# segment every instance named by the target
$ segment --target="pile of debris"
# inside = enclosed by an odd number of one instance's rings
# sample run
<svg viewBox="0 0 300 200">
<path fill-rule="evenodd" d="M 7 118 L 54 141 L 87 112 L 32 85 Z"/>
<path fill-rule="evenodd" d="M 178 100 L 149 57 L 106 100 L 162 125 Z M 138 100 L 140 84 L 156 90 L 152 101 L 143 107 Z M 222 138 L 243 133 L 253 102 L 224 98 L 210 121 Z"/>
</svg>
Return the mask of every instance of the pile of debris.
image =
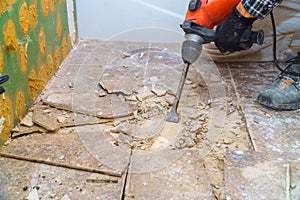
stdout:
<svg viewBox="0 0 300 200">
<path fill-rule="evenodd" d="M 12 137 L 14 138 L 33 133 L 54 133 L 61 128 L 68 127 L 72 127 L 96 124 L 105 124 L 111 126 L 110 135 L 110 140 L 113 145 L 117 146 L 121 143 L 127 145 L 132 149 L 147 150 L 158 148 L 160 142 L 164 148 L 167 142 L 169 147 L 174 149 L 191 148 L 196 146 L 200 148 L 207 142 L 206 134 L 208 131 L 208 122 L 210 107 L 209 95 L 204 81 L 192 66 L 183 94 L 179 107 L 181 120 L 172 136 L 163 138 L 165 140 L 169 139 L 169 141 L 162 142 L 163 128 L 169 123 L 164 120 L 166 113 L 171 109 L 178 83 L 174 82 L 174 78 L 179 80 L 183 64 L 180 57 L 164 50 L 152 49 L 147 49 L 147 52 L 129 52 L 122 55 L 103 70 L 101 78 L 97 85 L 91 90 L 88 86 L 77 80 L 68 83 L 64 82 L 60 88 L 67 88 L 67 91 L 46 91 L 30 110 L 24 119 L 12 130 Z M 88 74 L 80 76 L 85 76 L 92 80 L 96 79 Z M 169 67 L 173 67 L 171 71 Z"/>
</svg>

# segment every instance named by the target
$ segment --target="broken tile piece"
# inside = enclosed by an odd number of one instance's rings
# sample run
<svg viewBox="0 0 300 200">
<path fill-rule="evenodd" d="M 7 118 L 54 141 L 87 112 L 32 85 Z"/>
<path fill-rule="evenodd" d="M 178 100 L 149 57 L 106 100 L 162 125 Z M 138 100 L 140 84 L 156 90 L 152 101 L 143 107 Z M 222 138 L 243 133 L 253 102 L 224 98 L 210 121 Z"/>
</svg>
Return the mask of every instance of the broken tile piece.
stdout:
<svg viewBox="0 0 300 200">
<path fill-rule="evenodd" d="M 33 114 L 33 112 L 29 111 L 31 112 L 28 112 L 26 116 L 21 120 L 20 124 L 24 125 L 25 126 L 30 127 L 34 125 L 32 124 L 34 124 L 32 120 Z"/>
<path fill-rule="evenodd" d="M 129 163 L 130 153 L 131 155 L 131 149 L 127 146 L 121 146 L 123 145 L 116 146 L 110 143 L 105 133 L 108 127 L 104 125 L 90 125 L 88 126 L 81 126 L 76 128 L 79 136 L 86 150 L 92 154 L 94 158 L 95 158 L 102 164 L 114 170 L 114 171 L 123 172 L 125 171 Z"/>
<path fill-rule="evenodd" d="M 34 125 L 30 127 L 20 126 L 18 131 L 12 133 L 12 138 L 14 138 L 24 136 L 29 134 L 38 132 L 40 131 L 40 127 L 39 127 L 35 125 Z"/>
<path fill-rule="evenodd" d="M 108 66 L 103 73 L 99 83 L 102 87 L 110 93 L 117 93 L 119 92 L 128 95 L 135 93 L 139 93 L 147 88 L 147 93 L 151 93 L 151 89 L 154 88 L 165 90 L 169 90 L 175 93 L 177 88 L 178 84 L 175 80 L 179 80 L 181 75 L 179 71 L 175 70 L 170 70 L 170 66 L 160 65 L 159 63 L 155 64 L 148 63 L 148 65 L 135 66 L 130 68 L 130 71 L 122 66 Z"/>
<path fill-rule="evenodd" d="M 124 53 L 120 56 L 123 58 L 126 58 L 131 56 L 132 55 L 128 53 Z"/>
<path fill-rule="evenodd" d="M 159 134 L 164 124 L 164 115 L 163 115 L 152 116 L 151 120 L 147 119 L 149 120 L 144 119 L 143 121 L 140 121 L 138 127 L 136 124 L 132 124 L 130 121 L 124 122 L 116 126 L 115 128 L 111 129 L 111 132 L 118 133 L 122 133 L 126 135 L 133 136 L 131 137 L 142 139 L 151 138 Z"/>
<path fill-rule="evenodd" d="M 154 88 L 151 90 L 156 96 L 161 97 L 165 95 L 166 95 L 167 92 L 166 89 L 156 88 Z"/>
<path fill-rule="evenodd" d="M 94 93 L 82 92 L 74 93 L 54 93 L 50 94 L 43 99 L 44 103 L 52 106 L 57 108 L 89 115 L 98 117 L 106 119 L 118 118 L 128 116 L 130 116 L 134 111 L 136 109 L 135 106 L 127 102 L 124 102 L 121 97 L 124 97 L 113 94 L 110 94 L 104 97 L 100 97 Z"/>
<path fill-rule="evenodd" d="M 36 105 L 34 108 L 33 115 L 33 119 L 32 117 L 33 122 L 42 127 L 50 131 L 55 131 L 59 129 L 60 127 L 58 122 L 56 113 L 51 112 L 51 111 L 47 105 Z"/>
</svg>

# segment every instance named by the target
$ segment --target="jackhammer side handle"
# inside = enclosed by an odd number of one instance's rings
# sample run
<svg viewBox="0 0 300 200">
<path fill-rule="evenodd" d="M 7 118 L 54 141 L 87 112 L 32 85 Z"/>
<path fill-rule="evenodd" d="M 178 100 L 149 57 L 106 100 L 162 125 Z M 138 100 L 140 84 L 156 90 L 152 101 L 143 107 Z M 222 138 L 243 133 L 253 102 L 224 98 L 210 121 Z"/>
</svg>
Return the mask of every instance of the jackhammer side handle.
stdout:
<svg viewBox="0 0 300 200">
<path fill-rule="evenodd" d="M 245 50 L 251 48 L 253 44 L 255 44 L 262 45 L 264 40 L 264 32 L 262 30 L 256 31 L 252 31 L 250 27 L 248 28 L 250 29 L 245 30 L 244 34 L 241 37 L 239 43 L 240 50 Z"/>
<path fill-rule="evenodd" d="M 8 82 L 9 76 L 5 74 L 1 74 L 3 75 L 0 75 L 0 84 L 5 83 L 7 80 Z M 5 87 L 4 86 L 0 86 L 0 94 L 4 93 L 5 91 Z"/>
<path fill-rule="evenodd" d="M 250 39 L 252 43 L 255 43 L 259 45 L 262 45 L 264 41 L 264 32 L 261 30 L 257 31 L 252 31 L 251 34 L 251 39 Z"/>
<path fill-rule="evenodd" d="M 1 74 L 0 77 L 0 84 L 5 83 L 7 80 L 8 82 L 9 76 L 5 74 Z"/>
</svg>

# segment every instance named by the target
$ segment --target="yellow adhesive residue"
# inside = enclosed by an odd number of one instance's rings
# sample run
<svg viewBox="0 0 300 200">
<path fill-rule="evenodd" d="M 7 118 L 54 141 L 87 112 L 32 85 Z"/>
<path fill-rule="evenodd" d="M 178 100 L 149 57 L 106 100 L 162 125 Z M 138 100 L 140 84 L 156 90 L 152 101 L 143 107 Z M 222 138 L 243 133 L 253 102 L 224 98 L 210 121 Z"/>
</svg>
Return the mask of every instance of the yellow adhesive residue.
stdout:
<svg viewBox="0 0 300 200">
<path fill-rule="evenodd" d="M 25 73 L 27 69 L 28 58 L 27 54 L 27 50 L 25 45 L 21 45 L 20 47 L 19 45 L 19 65 L 22 72 Z"/>
<path fill-rule="evenodd" d="M 48 16 L 48 9 L 49 7 L 48 0 L 42 0 L 40 1 L 41 5 L 42 12 L 44 16 Z"/>
<path fill-rule="evenodd" d="M 39 84 L 39 88 L 40 90 L 44 89 L 45 85 L 46 87 L 47 79 L 47 70 L 45 65 L 42 65 L 40 68 L 38 76 Z"/>
<path fill-rule="evenodd" d="M 5 141 L 6 140 L 9 138 L 10 134 L 10 130 L 12 129 L 13 125 L 13 115 L 12 102 L 7 95 L 3 94 L 5 95 L 1 95 L 0 100 L 0 118 L 1 124 L 3 127 L 2 131 L 0 131 L 0 138 Z"/>
<path fill-rule="evenodd" d="M 49 54 L 48 53 L 46 60 L 46 67 L 47 71 L 47 75 L 50 79 L 53 75 L 54 71 L 53 67 L 54 69 L 54 65 L 52 56 Z"/>
<path fill-rule="evenodd" d="M 12 20 L 10 18 L 5 25 L 3 29 L 4 41 L 6 48 L 10 51 L 16 51 L 18 47 L 17 40 L 16 32 L 15 30 L 15 26 Z"/>
<path fill-rule="evenodd" d="M 56 0 L 48 0 L 49 2 L 49 8 L 52 13 L 54 13 L 55 10 Z"/>
<path fill-rule="evenodd" d="M 15 110 L 17 118 L 20 120 L 24 116 L 25 108 L 25 97 L 24 93 L 20 90 L 21 91 L 18 91 L 16 98 L 15 106 L 16 110 Z"/>
<path fill-rule="evenodd" d="M 39 37 L 39 43 L 40 51 L 43 55 L 45 53 L 46 43 L 46 39 L 45 30 L 43 26 L 40 30 Z"/>
<path fill-rule="evenodd" d="M 28 8 L 26 2 L 24 2 L 21 6 L 19 10 L 19 22 L 21 29 L 21 30 L 23 34 L 27 34 L 28 33 L 29 25 L 29 15 Z"/>
<path fill-rule="evenodd" d="M 59 37 L 61 37 L 62 33 L 62 24 L 60 15 L 58 12 L 57 17 L 57 25 L 56 30 L 58 38 Z"/>
<path fill-rule="evenodd" d="M 0 45 L 0 74 L 2 74 L 4 62 L 2 50 L 1 43 Z"/>
<path fill-rule="evenodd" d="M 72 48 L 71 39 L 70 34 L 68 34 L 67 37 L 67 48 L 70 49 Z"/>
<path fill-rule="evenodd" d="M 32 71 L 31 69 L 28 80 L 28 90 L 31 101 L 33 101 L 35 98 L 37 94 L 39 87 L 39 82 L 41 82 L 37 79 L 35 70 L 32 67 Z"/>
<path fill-rule="evenodd" d="M 60 64 L 61 60 L 61 55 L 60 50 L 58 46 L 55 47 L 54 60 L 54 65 L 56 69 L 59 69 Z"/>
<path fill-rule="evenodd" d="M 7 4 L 5 0 L 0 0 L 0 14 L 2 14 L 6 11 L 7 7 Z"/>
<path fill-rule="evenodd" d="M 29 23 L 32 28 L 35 29 L 37 24 L 37 15 L 38 17 L 37 11 L 36 2 L 30 6 L 29 9 Z"/>
<path fill-rule="evenodd" d="M 62 46 L 61 44 L 62 48 L 62 53 L 63 59 L 66 58 L 67 54 L 67 40 L 65 36 L 62 40 Z"/>
<path fill-rule="evenodd" d="M 13 7 L 13 3 L 14 4 L 16 0 L 6 0 L 8 8 L 7 6 L 7 10 L 10 11 L 11 11 Z M 0 1 L 4 1 L 2 0 L 0 0 Z"/>
</svg>

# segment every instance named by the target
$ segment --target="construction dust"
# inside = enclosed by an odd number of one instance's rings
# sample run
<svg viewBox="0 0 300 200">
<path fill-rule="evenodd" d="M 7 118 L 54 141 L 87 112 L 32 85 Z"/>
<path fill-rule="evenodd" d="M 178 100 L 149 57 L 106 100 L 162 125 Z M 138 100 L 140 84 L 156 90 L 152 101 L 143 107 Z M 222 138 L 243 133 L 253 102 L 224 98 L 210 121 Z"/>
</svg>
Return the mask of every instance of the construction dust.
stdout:
<svg viewBox="0 0 300 200">
<path fill-rule="evenodd" d="M 137 50 L 125 52 L 120 51 L 116 53 L 116 58 L 107 65 L 92 65 L 85 69 L 83 75 L 80 67 L 74 72 L 74 69 L 62 68 L 60 73 L 67 75 L 58 76 L 38 99 L 28 114 L 13 131 L 12 135 L 14 140 L 34 134 L 58 133 L 68 127 L 74 128 L 78 131 L 85 130 L 94 134 L 100 132 L 102 136 L 83 136 L 84 132 L 78 135 L 89 152 L 95 153 L 97 160 L 106 168 L 113 170 L 117 169 L 125 172 L 124 167 L 128 167 L 128 156 L 141 152 L 148 153 L 164 151 L 183 152 L 196 149 L 202 159 L 205 172 L 210 182 L 210 186 L 216 199 L 225 199 L 224 166 L 226 149 L 251 150 L 252 148 L 242 111 L 239 107 L 237 99 L 222 98 L 218 99 L 212 97 L 212 93 L 205 80 L 195 67 L 191 66 L 178 108 L 180 123 L 165 122 L 165 116 L 171 109 L 183 66 L 180 56 L 165 49 L 155 48 L 141 48 Z M 98 155 L 93 139 L 99 139 L 99 146 L 104 145 L 105 153 Z M 97 125 L 95 129 L 89 129 L 89 125 Z M 88 79 L 90 84 L 81 84 Z M 152 156 L 148 156 L 145 160 L 151 160 Z M 212 82 L 217 82 L 219 78 L 215 78 Z M 110 147 L 113 154 L 108 154 Z M 81 76 L 75 76 L 75 72 Z M 134 165 L 133 169 L 139 167 Z M 213 77 L 212 73 L 209 77 Z"/>
</svg>

